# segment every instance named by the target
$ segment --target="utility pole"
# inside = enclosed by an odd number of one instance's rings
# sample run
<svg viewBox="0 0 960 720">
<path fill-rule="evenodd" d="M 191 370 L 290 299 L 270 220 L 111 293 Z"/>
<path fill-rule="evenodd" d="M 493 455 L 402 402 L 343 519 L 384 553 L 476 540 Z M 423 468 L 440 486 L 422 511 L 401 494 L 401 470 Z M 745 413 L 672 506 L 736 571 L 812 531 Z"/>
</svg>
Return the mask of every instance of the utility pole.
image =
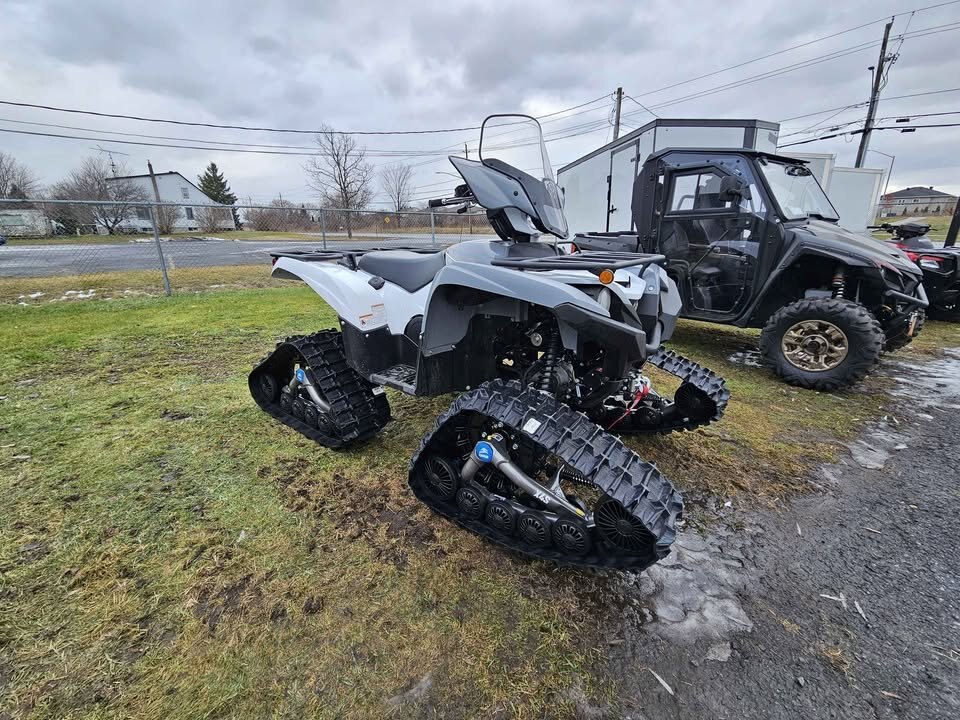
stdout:
<svg viewBox="0 0 960 720">
<path fill-rule="evenodd" d="M 946 247 L 951 247 L 955 246 L 958 234 L 960 231 L 960 201 L 959 199 L 954 209 L 953 216 L 947 233 L 944 245 Z"/>
<path fill-rule="evenodd" d="M 881 84 L 884 74 L 884 67 L 888 60 L 887 53 L 888 38 L 893 25 L 892 18 L 885 26 L 877 66 L 875 70 L 872 89 L 868 111 L 858 150 L 855 167 L 862 168 L 868 148 L 881 89 Z"/>
<path fill-rule="evenodd" d="M 148 170 L 153 190 L 156 203 L 152 209 L 151 216 L 154 237 L 164 284 L 165 294 L 171 296 L 171 287 L 167 271 L 165 260 L 160 242 L 157 221 L 157 214 L 160 208 L 160 196 L 157 183 L 151 163 L 148 159 Z"/>
<path fill-rule="evenodd" d="M 468 159 L 469 159 L 469 153 L 466 141 L 464 144 L 465 158 Z"/>
<path fill-rule="evenodd" d="M 618 87 L 616 91 L 615 120 L 613 134 L 613 141 L 617 140 L 619 136 L 623 91 L 622 87 Z"/>
</svg>

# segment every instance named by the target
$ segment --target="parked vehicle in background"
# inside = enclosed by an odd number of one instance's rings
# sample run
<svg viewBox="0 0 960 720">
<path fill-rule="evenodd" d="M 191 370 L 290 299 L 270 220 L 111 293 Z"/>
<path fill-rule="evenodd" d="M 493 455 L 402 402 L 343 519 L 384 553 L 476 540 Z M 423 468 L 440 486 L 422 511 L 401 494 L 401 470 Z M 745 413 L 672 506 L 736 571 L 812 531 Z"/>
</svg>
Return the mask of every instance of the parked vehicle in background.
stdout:
<svg viewBox="0 0 960 720">
<path fill-rule="evenodd" d="M 895 224 L 885 223 L 870 228 L 888 232 L 893 236 L 889 242 L 894 244 L 918 265 L 923 274 L 923 284 L 928 296 L 930 304 L 927 313 L 931 318 L 956 322 L 960 322 L 960 305 L 957 300 L 960 296 L 960 248 L 937 246 L 926 236 L 930 230 L 930 224 L 909 222 Z"/>
<path fill-rule="evenodd" d="M 837 212 L 804 161 L 760 151 L 743 149 L 666 149 L 649 156 L 635 179 L 632 206 L 635 233 L 578 234 L 572 242 L 581 250 L 624 250 L 666 254 L 668 272 L 681 291 L 684 317 L 742 327 L 762 328 L 760 347 L 764 359 L 785 381 L 812 389 L 831 390 L 845 387 L 867 376 L 883 352 L 907 345 L 921 324 L 927 301 L 918 267 L 897 248 L 884 246 L 839 226 Z"/>
</svg>

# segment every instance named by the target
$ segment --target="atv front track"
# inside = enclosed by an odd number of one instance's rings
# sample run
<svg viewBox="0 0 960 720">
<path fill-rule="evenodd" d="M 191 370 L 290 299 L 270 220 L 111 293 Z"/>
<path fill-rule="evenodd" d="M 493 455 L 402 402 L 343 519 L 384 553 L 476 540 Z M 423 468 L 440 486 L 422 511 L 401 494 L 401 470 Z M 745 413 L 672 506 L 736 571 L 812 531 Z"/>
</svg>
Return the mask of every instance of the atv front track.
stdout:
<svg viewBox="0 0 960 720">
<path fill-rule="evenodd" d="M 683 508 L 682 497 L 654 465 L 644 461 L 615 437 L 583 414 L 556 400 L 552 395 L 511 381 L 493 380 L 458 397 L 436 423 L 434 430 L 425 436 L 411 461 L 408 480 L 415 495 L 432 509 L 474 533 L 524 554 L 562 564 L 640 571 L 668 555 Z M 474 443 L 463 444 L 460 429 L 478 419 L 508 438 L 508 444 L 518 456 L 554 458 L 577 484 L 592 486 L 600 499 L 584 518 L 549 516 L 532 497 L 507 491 L 503 494 L 461 479 L 460 472 Z M 562 535 L 567 530 L 589 534 L 582 543 L 572 543 Z M 451 467 L 449 483 L 438 483 L 436 473 Z M 546 536 L 523 532 L 526 517 L 528 530 L 542 524 Z"/>
<path fill-rule="evenodd" d="M 278 343 L 276 349 L 259 363 L 250 374 L 248 382 L 252 396 L 260 407 L 275 418 L 309 438 L 329 448 L 339 448 L 366 440 L 376 434 L 390 419 L 389 404 L 382 390 L 368 382 L 347 365 L 340 331 L 324 330 L 308 336 L 292 336 Z M 282 390 L 292 377 L 296 365 L 312 373 L 312 382 L 330 407 L 329 414 L 296 413 L 281 402 Z"/>
</svg>

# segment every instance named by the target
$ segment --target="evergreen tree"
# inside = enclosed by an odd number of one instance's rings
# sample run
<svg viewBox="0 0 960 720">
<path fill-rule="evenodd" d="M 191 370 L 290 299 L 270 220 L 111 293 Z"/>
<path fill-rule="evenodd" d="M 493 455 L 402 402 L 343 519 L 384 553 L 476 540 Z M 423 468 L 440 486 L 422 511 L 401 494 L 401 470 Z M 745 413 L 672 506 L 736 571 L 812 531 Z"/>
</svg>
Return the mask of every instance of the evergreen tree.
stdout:
<svg viewBox="0 0 960 720">
<path fill-rule="evenodd" d="M 224 176 L 215 163 L 211 162 L 202 175 L 198 176 L 199 187 L 211 200 L 227 205 L 232 205 L 237 201 L 237 197 L 231 190 L 229 185 Z M 237 209 L 233 206 L 232 211 L 235 224 L 239 230 L 241 227 Z"/>
</svg>

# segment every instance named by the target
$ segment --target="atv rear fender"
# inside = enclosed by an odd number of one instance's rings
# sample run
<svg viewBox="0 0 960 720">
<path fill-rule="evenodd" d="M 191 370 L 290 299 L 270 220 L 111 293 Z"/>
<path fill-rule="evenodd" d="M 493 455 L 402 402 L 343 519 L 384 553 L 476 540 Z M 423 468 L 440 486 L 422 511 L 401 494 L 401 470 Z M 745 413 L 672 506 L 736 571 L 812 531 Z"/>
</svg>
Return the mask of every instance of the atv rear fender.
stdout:
<svg viewBox="0 0 960 720">
<path fill-rule="evenodd" d="M 281 256 L 273 267 L 272 276 L 277 278 L 302 280 L 327 302 L 342 320 L 362 331 L 374 330 L 386 326 L 393 335 L 402 334 L 407 323 L 415 315 L 422 314 L 429 292 L 429 284 L 412 294 L 391 283 L 384 283 L 380 289 L 374 288 L 369 282 L 373 276 L 360 269 L 354 270 L 333 262 L 309 262 Z"/>
</svg>

